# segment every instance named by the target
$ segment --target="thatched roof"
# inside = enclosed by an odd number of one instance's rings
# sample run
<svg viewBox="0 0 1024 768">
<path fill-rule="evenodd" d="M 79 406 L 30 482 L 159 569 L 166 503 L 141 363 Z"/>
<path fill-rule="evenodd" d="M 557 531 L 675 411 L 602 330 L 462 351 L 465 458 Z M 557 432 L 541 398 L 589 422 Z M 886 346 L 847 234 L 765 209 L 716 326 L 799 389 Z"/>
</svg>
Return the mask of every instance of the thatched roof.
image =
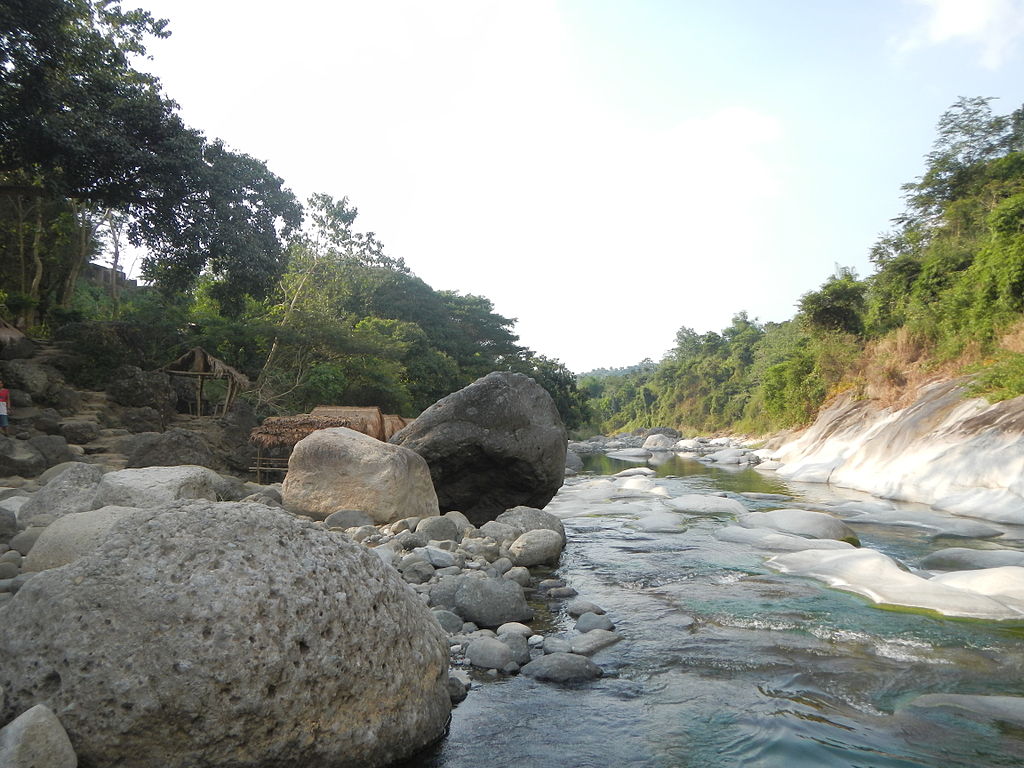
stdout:
<svg viewBox="0 0 1024 768">
<path fill-rule="evenodd" d="M 251 431 L 249 439 L 263 449 L 282 447 L 292 448 L 300 440 L 317 430 L 338 427 L 352 428 L 351 420 L 339 417 L 321 417 L 308 414 L 300 414 L 295 416 L 266 418 L 262 424 Z"/>
<path fill-rule="evenodd" d="M 317 430 L 338 427 L 346 427 L 384 441 L 411 421 L 400 416 L 384 414 L 376 407 L 317 406 L 311 413 L 285 417 L 268 417 L 262 424 L 251 431 L 250 440 L 263 449 L 284 447 L 291 448 L 300 440 Z"/>
<path fill-rule="evenodd" d="M 194 347 L 174 361 L 163 366 L 162 370 L 169 373 L 200 374 L 208 375 L 215 378 L 223 378 L 232 380 L 236 386 L 243 388 L 250 385 L 248 378 L 243 374 L 223 361 L 211 355 L 201 347 Z"/>
</svg>

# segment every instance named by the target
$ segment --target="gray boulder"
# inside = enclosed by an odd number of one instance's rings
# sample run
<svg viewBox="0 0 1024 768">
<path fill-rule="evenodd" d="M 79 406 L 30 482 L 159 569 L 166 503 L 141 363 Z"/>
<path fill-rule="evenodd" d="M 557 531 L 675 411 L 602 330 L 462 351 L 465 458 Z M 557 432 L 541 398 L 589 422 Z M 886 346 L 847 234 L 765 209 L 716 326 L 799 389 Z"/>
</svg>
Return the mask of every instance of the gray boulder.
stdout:
<svg viewBox="0 0 1024 768">
<path fill-rule="evenodd" d="M 133 366 L 123 366 L 116 371 L 113 379 L 106 390 L 119 405 L 137 408 L 146 407 L 151 408 L 164 415 L 172 415 L 176 412 L 177 394 L 171 383 L 168 374 L 157 371 L 145 371 Z"/>
<path fill-rule="evenodd" d="M 563 549 L 563 541 L 557 532 L 545 529 L 535 529 L 522 534 L 509 547 L 509 552 L 516 566 L 529 567 L 540 565 L 556 565 Z"/>
<path fill-rule="evenodd" d="M 601 668 L 590 660 L 582 656 L 570 653 L 557 652 L 547 654 L 532 661 L 521 669 L 521 674 L 540 680 L 561 683 L 576 682 L 598 678 L 603 674 Z"/>
<path fill-rule="evenodd" d="M 217 499 L 217 489 L 221 481 L 220 476 L 207 467 L 187 466 L 155 467 L 119 470 L 105 474 L 98 484 L 92 506 L 96 508 L 111 505 L 147 508 L 182 499 Z"/>
<path fill-rule="evenodd" d="M 82 445 L 91 442 L 100 436 L 100 427 L 96 422 L 83 420 L 69 420 L 60 424 L 60 433 L 68 443 Z"/>
<path fill-rule="evenodd" d="M 103 475 L 101 468 L 95 465 L 80 463 L 71 463 L 59 474 L 51 479 L 22 506 L 18 514 L 21 524 L 28 524 L 43 515 L 58 518 L 68 514 L 81 512 L 92 508 L 97 487 Z"/>
<path fill-rule="evenodd" d="M 26 441 L 0 435 L 0 476 L 11 476 L 32 477 L 38 475 L 49 466 L 43 454 L 35 447 Z"/>
<path fill-rule="evenodd" d="M 108 506 L 93 510 L 69 514 L 58 519 L 43 529 L 21 565 L 24 572 L 38 572 L 65 565 L 93 551 L 104 542 L 115 524 L 126 517 L 138 513 L 140 509 L 132 507 Z"/>
<path fill-rule="evenodd" d="M 564 526 L 559 518 L 542 510 L 525 506 L 518 506 L 508 510 L 497 516 L 496 521 L 513 527 L 517 531 L 517 536 L 532 530 L 545 529 L 557 532 L 560 536 L 563 546 L 566 540 Z"/>
<path fill-rule="evenodd" d="M 457 614 L 481 627 L 496 628 L 507 622 L 532 620 L 534 611 L 528 606 L 521 585 L 506 579 L 463 577 L 453 577 L 460 580 L 452 598 L 452 604 Z M 432 600 L 434 593 L 432 589 L 431 594 Z"/>
<path fill-rule="evenodd" d="M 495 371 L 430 406 L 410 425 L 392 437 L 390 442 L 413 449 L 427 461 L 442 511 L 459 510 L 473 523 L 478 525 L 494 518 L 506 509 L 522 504 L 537 507 L 547 504 L 564 482 L 567 434 L 550 395 L 532 379 L 521 374 Z"/>
<path fill-rule="evenodd" d="M 503 669 L 515 660 L 512 649 L 505 643 L 495 638 L 487 637 L 481 637 L 472 641 L 467 647 L 466 655 L 472 666 L 485 669 Z"/>
<path fill-rule="evenodd" d="M 452 519 L 446 516 L 432 516 L 421 519 L 416 527 L 416 533 L 424 536 L 429 540 L 443 541 L 446 540 L 458 541 L 460 537 L 460 533 L 456 522 Z"/>
<path fill-rule="evenodd" d="M 46 703 L 60 718 L 83 764 L 171 768 L 204 765 L 269 768 L 278 765 L 383 766 L 402 759 L 443 735 L 451 704 L 447 687 L 448 644 L 428 610 L 372 552 L 311 522 L 257 505 L 198 501 L 149 510 L 116 525 L 100 548 L 67 566 L 35 575 L 4 607 L 5 632 L 0 637 L 0 685 L 7 693 L 1 721 L 37 703 Z"/>
<path fill-rule="evenodd" d="M 64 380 L 60 373 L 50 366 L 31 359 L 20 359 L 0 362 L 0 375 L 8 388 L 21 390 L 29 395 L 35 403 L 49 402 L 58 394 L 64 386 Z"/>
<path fill-rule="evenodd" d="M 211 467 L 215 464 L 214 456 L 210 446 L 204 438 L 198 433 L 178 428 L 174 428 L 161 433 L 139 435 L 134 441 L 133 449 L 128 458 L 127 467 L 132 468 L 159 466 L 193 465 Z"/>
<path fill-rule="evenodd" d="M 426 462 L 412 450 L 380 441 L 345 427 L 317 430 L 297 443 L 290 457 L 288 471 L 283 484 L 282 495 L 285 508 L 321 520 L 339 508 L 361 509 L 378 524 L 390 523 L 410 516 L 424 517 L 439 514 L 437 499 Z"/>
<path fill-rule="evenodd" d="M 77 758 L 69 738 L 58 719 L 50 709 L 40 704 L 34 706 L 0 729 L 0 766 L 7 768 L 77 768 Z"/>
</svg>

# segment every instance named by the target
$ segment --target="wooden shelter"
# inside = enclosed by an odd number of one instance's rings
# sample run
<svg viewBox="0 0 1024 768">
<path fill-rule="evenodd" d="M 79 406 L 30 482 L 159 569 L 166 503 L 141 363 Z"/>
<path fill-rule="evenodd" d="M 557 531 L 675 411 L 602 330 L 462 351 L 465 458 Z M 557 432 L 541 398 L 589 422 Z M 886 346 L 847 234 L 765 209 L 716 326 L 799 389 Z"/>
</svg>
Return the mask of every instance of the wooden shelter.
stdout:
<svg viewBox="0 0 1024 768">
<path fill-rule="evenodd" d="M 262 424 L 251 431 L 250 440 L 258 447 L 255 465 L 249 469 L 257 473 L 257 482 L 262 482 L 262 474 L 271 472 L 286 473 L 290 454 L 296 443 L 316 430 L 339 427 L 346 427 L 383 441 L 413 420 L 401 416 L 385 414 L 375 407 L 318 406 L 310 413 L 284 417 L 267 417 Z"/>
<path fill-rule="evenodd" d="M 207 379 L 224 379 L 227 383 L 227 391 L 223 405 L 222 413 L 226 413 L 239 391 L 250 386 L 249 378 L 221 360 L 211 355 L 201 347 L 194 347 L 179 358 L 161 368 L 161 370 L 171 375 L 190 377 L 197 380 L 196 395 L 196 415 L 203 415 L 202 403 L 204 384 Z M 217 415 L 215 406 L 211 415 Z"/>
</svg>

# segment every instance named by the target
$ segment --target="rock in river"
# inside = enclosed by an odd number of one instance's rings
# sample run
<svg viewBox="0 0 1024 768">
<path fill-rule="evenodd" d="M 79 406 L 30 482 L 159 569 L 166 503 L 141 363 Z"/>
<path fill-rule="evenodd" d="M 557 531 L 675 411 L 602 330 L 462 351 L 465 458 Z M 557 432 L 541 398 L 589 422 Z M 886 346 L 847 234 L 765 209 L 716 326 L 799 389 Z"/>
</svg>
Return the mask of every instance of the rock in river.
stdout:
<svg viewBox="0 0 1024 768">
<path fill-rule="evenodd" d="M 427 459 L 441 511 L 459 510 L 478 526 L 517 504 L 543 508 L 563 484 L 566 452 L 566 432 L 551 396 L 533 379 L 517 373 L 493 372 L 430 406 L 410 425 L 392 437 L 391 442 L 411 449 Z"/>
</svg>

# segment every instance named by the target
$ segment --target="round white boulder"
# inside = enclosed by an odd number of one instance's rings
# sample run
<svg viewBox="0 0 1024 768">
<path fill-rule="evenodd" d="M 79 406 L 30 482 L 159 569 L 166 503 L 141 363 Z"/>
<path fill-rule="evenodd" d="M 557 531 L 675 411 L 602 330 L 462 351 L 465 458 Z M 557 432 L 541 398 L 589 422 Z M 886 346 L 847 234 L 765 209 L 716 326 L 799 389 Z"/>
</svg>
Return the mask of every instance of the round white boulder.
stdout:
<svg viewBox="0 0 1024 768">
<path fill-rule="evenodd" d="M 297 443 L 289 460 L 289 468 L 283 484 L 282 495 L 285 509 L 321 520 L 339 508 L 359 509 L 370 516 L 376 524 L 384 524 L 410 517 L 439 516 L 438 500 L 426 461 L 412 450 L 376 439 L 347 428 L 331 428 L 316 431 Z"/>
</svg>

